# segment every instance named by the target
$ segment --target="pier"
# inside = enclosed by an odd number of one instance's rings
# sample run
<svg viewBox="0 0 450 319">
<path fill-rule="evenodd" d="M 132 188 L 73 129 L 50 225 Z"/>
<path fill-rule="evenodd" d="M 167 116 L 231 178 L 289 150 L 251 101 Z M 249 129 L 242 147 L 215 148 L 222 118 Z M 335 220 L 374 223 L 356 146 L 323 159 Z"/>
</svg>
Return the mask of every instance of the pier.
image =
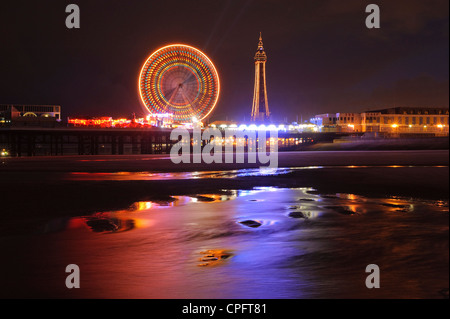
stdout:
<svg viewBox="0 0 450 319">
<path fill-rule="evenodd" d="M 171 129 L 157 128 L 144 129 L 122 128 L 85 128 L 75 127 L 53 128 L 37 128 L 12 127 L 8 128 L 0 128 L 0 149 L 6 149 L 11 157 L 79 155 L 128 155 L 151 154 L 166 154 L 170 153 L 171 146 L 178 141 L 170 139 Z M 320 142 L 331 142 L 335 139 L 356 134 L 346 133 L 324 133 L 306 132 L 300 133 L 278 132 L 278 151 L 298 150 L 303 145 L 309 145 Z"/>
</svg>

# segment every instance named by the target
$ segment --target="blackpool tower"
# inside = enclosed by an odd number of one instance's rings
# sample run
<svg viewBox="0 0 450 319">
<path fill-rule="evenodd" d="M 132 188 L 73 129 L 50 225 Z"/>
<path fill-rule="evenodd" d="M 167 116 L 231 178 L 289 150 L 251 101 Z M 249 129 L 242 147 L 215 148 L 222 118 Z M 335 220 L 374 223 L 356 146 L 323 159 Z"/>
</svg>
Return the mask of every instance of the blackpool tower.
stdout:
<svg viewBox="0 0 450 319">
<path fill-rule="evenodd" d="M 267 59 L 266 53 L 265 53 L 261 34 L 260 33 L 258 48 L 254 58 L 255 62 L 255 80 L 253 101 L 251 117 L 251 121 L 263 122 L 269 120 L 270 113 L 269 111 L 267 95 L 266 78 L 266 67 L 265 67 Z"/>
</svg>

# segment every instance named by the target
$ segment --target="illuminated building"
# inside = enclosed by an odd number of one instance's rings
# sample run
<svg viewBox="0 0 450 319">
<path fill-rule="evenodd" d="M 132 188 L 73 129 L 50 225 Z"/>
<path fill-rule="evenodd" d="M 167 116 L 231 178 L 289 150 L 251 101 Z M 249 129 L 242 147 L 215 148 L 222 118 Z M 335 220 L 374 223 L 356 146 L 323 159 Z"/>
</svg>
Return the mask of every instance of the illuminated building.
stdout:
<svg viewBox="0 0 450 319">
<path fill-rule="evenodd" d="M 0 126 L 42 126 L 51 127 L 61 120 L 61 107 L 56 105 L 27 105 L 5 104 L 0 104 Z"/>
<path fill-rule="evenodd" d="M 109 128 L 147 128 L 154 127 L 169 128 L 173 126 L 173 114 L 151 114 L 143 118 L 124 119 L 126 118 L 113 119 L 112 117 L 102 117 L 80 118 L 68 118 L 68 125 L 75 127 L 86 127 Z"/>
<path fill-rule="evenodd" d="M 98 127 L 106 128 L 113 127 L 113 119 L 110 117 L 102 117 L 98 118 L 92 117 L 94 118 L 68 118 L 68 124 L 75 127 L 81 127 L 85 126 Z"/>
<path fill-rule="evenodd" d="M 208 125 L 209 127 L 222 129 L 229 128 L 234 128 L 238 127 L 238 123 L 233 121 L 214 121 Z"/>
<path fill-rule="evenodd" d="M 290 134 L 304 133 L 309 132 L 307 133 L 318 132 L 318 127 L 314 124 L 300 124 L 296 123 L 286 124 L 254 124 L 256 123 L 248 124 L 239 123 L 232 121 L 216 121 L 209 124 L 208 126 L 212 128 L 216 128 L 222 130 L 250 131 L 270 131 L 274 130 L 280 133 L 292 133 Z"/>
<path fill-rule="evenodd" d="M 324 132 L 346 132 L 359 131 L 360 115 L 359 113 L 327 113 L 323 114 L 317 115 L 313 118 L 310 121 Z"/>
<path fill-rule="evenodd" d="M 210 59 L 201 51 L 191 46 L 180 44 L 164 46 L 151 54 L 142 67 L 138 82 L 140 97 L 147 111 L 153 116 L 164 114 L 172 114 L 174 122 L 183 123 L 190 123 L 201 121 L 211 113 L 218 101 L 220 90 L 220 85 L 218 73 Z"/>
<path fill-rule="evenodd" d="M 367 112 L 361 114 L 361 128 L 366 132 L 378 132 L 401 133 L 434 133 L 448 135 L 449 129 L 449 110 L 444 108 L 409 108 L 400 107 L 396 108 L 392 108 Z"/>
<path fill-rule="evenodd" d="M 346 113 L 320 114 L 311 119 L 311 123 L 316 124 L 321 132 L 366 132 L 389 133 L 399 134 L 402 133 L 431 133 L 435 135 L 448 135 L 449 131 L 449 110 L 445 108 L 417 108 L 397 107 L 370 111 L 359 113 Z"/>
<path fill-rule="evenodd" d="M 255 80 L 253 100 L 251 116 L 251 121 L 265 121 L 269 119 L 270 115 L 267 96 L 266 75 L 266 64 L 267 58 L 266 54 L 264 50 L 262 38 L 261 33 L 260 36 L 257 51 L 254 58 L 255 62 Z"/>
<path fill-rule="evenodd" d="M 151 114 L 146 116 L 145 120 L 146 121 L 142 123 L 157 127 L 172 127 L 174 123 L 173 118 L 173 114 L 167 113 L 163 114 Z"/>
</svg>

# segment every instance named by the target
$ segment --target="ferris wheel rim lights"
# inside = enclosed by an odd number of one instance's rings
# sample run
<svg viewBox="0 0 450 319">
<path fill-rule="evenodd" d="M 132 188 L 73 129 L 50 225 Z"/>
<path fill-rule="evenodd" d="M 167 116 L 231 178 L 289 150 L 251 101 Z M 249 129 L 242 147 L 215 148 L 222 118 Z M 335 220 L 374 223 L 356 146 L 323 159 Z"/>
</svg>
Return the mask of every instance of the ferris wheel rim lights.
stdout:
<svg viewBox="0 0 450 319">
<path fill-rule="evenodd" d="M 197 83 L 196 87 L 199 92 L 194 92 L 196 103 L 200 94 L 202 94 L 201 101 L 205 100 L 208 102 L 200 106 L 199 111 L 195 111 L 192 107 L 193 103 L 187 100 L 187 106 L 192 112 L 185 108 L 182 114 L 173 114 L 176 120 L 191 122 L 194 117 L 200 121 L 207 117 L 213 110 L 217 103 L 220 93 L 220 82 L 217 70 L 213 63 L 205 53 L 198 49 L 189 45 L 177 43 L 164 46 L 154 51 L 145 61 L 141 68 L 138 80 L 138 85 L 140 98 L 143 104 L 149 112 L 153 114 L 156 108 L 164 107 L 165 111 L 169 107 L 174 107 L 162 92 L 163 89 L 161 83 L 163 74 L 168 70 L 168 64 L 174 64 L 174 67 L 179 66 L 186 68 L 195 75 Z M 161 54 L 166 51 L 162 57 L 171 52 L 166 50 L 176 48 L 182 49 L 179 51 L 175 50 L 173 54 L 186 53 L 193 58 L 191 61 L 185 61 L 177 60 L 178 57 L 163 64 L 162 67 L 156 66 L 156 71 L 150 67 L 161 58 Z M 156 77 L 150 79 L 149 73 L 156 73 Z M 165 70 L 160 75 L 157 71 Z M 206 87 L 211 93 L 206 94 Z M 196 69 L 198 73 L 194 73 Z"/>
</svg>

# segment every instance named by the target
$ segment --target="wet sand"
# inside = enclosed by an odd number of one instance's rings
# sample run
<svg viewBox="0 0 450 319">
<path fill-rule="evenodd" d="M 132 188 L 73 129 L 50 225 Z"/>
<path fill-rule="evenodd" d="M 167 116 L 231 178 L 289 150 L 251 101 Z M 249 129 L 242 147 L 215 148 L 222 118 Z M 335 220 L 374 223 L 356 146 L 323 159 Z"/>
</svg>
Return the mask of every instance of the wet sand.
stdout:
<svg viewBox="0 0 450 319">
<path fill-rule="evenodd" d="M 85 214 L 103 210 L 124 208 L 138 201 L 167 199 L 171 195 L 186 195 L 219 192 L 225 189 L 250 189 L 255 186 L 304 187 L 312 187 L 323 193 L 336 193 L 340 192 L 382 197 L 397 196 L 431 199 L 448 199 L 449 182 L 448 177 L 449 150 L 446 151 L 384 151 L 330 152 L 297 152 L 279 153 L 279 167 L 305 167 L 286 174 L 263 176 L 246 176 L 231 178 L 187 178 L 180 180 L 170 176 L 170 172 L 218 171 L 260 167 L 254 164 L 173 164 L 167 155 L 129 156 L 105 156 L 13 158 L 3 159 L 0 171 L 0 188 L 2 196 L 2 218 L 17 219 L 24 217 L 45 218 L 49 216 L 59 216 Z M 130 172 L 131 178 L 123 180 L 104 180 L 100 174 L 98 180 L 71 180 L 66 177 L 73 172 Z M 167 178 L 156 180 L 134 180 L 132 172 L 168 172 Z"/>
<path fill-rule="evenodd" d="M 268 164 L 249 163 L 246 157 L 244 163 L 218 163 L 206 164 L 189 163 L 173 164 L 169 155 L 163 154 L 161 155 L 115 155 L 105 156 L 101 155 L 91 156 L 30 157 L 14 158 L 1 158 L 0 163 L 0 174 L 7 172 L 135 172 L 144 171 L 163 172 L 196 171 L 210 171 L 229 170 L 249 168 L 258 168 Z M 399 165 L 408 166 L 412 165 L 419 166 L 434 166 L 438 165 L 449 166 L 449 150 L 425 150 L 419 151 L 414 150 L 410 151 L 320 151 L 278 152 L 278 167 L 338 166 L 380 166 Z"/>
<path fill-rule="evenodd" d="M 2 264 L 0 297 L 9 298 L 442 298 L 441 289 L 448 289 L 448 151 L 372 151 L 368 152 L 308 152 L 279 154 L 279 168 L 292 168 L 269 175 L 254 169 L 255 165 L 233 164 L 197 165 L 173 165 L 167 155 L 141 156 L 93 156 L 50 158 L 11 158 L 3 160 L 0 171 L 1 216 L 0 231 L 0 246 L 7 262 Z M 383 267 L 384 290 L 371 291 L 364 287 L 364 266 L 375 261 Z M 75 262 L 82 267 L 85 289 L 73 292 L 63 286 L 65 265 Z M 159 203 L 171 203 L 178 197 L 190 197 L 189 202 L 167 209 L 153 209 Z M 211 195 L 233 199 L 208 202 Z M 138 212 L 129 209 L 133 204 L 143 210 Z M 259 186 L 262 192 L 252 191 Z"/>
<path fill-rule="evenodd" d="M 165 298 L 199 299 L 346 298 L 445 298 L 443 292 L 448 291 L 448 202 L 393 198 L 384 199 L 341 193 L 323 195 L 309 188 L 289 188 L 261 187 L 250 190 L 230 191 L 229 195 L 205 194 L 201 196 L 176 196 L 172 203 L 140 202 L 125 210 L 101 211 L 95 214 L 75 217 L 49 218 L 35 225 L 35 231 L 11 236 L 2 231 L 0 237 L 0 247 L 5 260 L 0 267 L 0 298 Z M 64 284 L 66 277 L 65 266 L 74 262 L 81 268 L 81 289 L 66 289 Z M 381 267 L 381 289 L 367 289 L 365 285 L 366 266 L 374 263 Z"/>
</svg>

